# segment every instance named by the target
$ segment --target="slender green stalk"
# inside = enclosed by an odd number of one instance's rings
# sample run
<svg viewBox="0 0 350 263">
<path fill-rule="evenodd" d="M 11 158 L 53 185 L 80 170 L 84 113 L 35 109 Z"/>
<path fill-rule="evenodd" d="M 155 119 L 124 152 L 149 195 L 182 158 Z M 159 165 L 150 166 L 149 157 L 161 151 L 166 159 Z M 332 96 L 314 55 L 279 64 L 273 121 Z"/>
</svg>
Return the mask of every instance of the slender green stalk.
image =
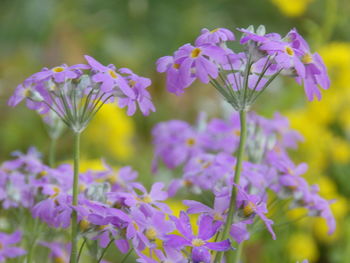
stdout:
<svg viewBox="0 0 350 263">
<path fill-rule="evenodd" d="M 57 139 L 56 138 L 52 138 L 50 143 L 49 152 L 49 165 L 52 169 L 55 166 L 56 152 Z"/>
<path fill-rule="evenodd" d="M 74 150 L 73 154 L 74 162 L 74 168 L 73 189 L 73 200 L 72 205 L 75 206 L 78 204 L 78 189 L 79 171 L 79 167 L 80 145 L 80 132 L 74 132 Z M 78 230 L 77 215 L 76 211 L 73 210 L 72 215 L 72 223 L 71 221 L 72 226 L 71 241 L 71 248 L 70 263 L 77 263 L 78 249 Z"/>
<path fill-rule="evenodd" d="M 106 247 L 105 247 L 101 254 L 101 255 L 97 261 L 97 263 L 100 263 L 104 256 L 106 252 L 110 246 L 114 241 L 114 237 L 113 240 L 112 238 Z"/>
<path fill-rule="evenodd" d="M 126 262 L 126 261 L 130 255 L 133 250 L 133 249 L 134 248 L 130 249 L 128 253 L 126 255 L 121 262 L 122 263 Z"/>
<path fill-rule="evenodd" d="M 237 252 L 234 255 L 233 261 L 231 262 L 235 263 L 239 263 L 240 261 L 240 260 L 242 253 L 243 247 L 243 243 L 242 241 L 239 245 L 238 243 L 238 246 L 235 252 Z"/>
<path fill-rule="evenodd" d="M 85 237 L 84 240 L 80 247 L 77 258 L 77 263 L 79 262 L 83 249 L 87 241 L 87 240 Z"/>
<path fill-rule="evenodd" d="M 244 110 L 239 111 L 240 117 L 240 125 L 241 129 L 239 146 L 237 154 L 237 160 L 235 169 L 234 182 L 237 186 L 239 184 L 242 167 L 242 165 L 244 154 L 244 150 L 246 142 L 246 137 L 247 133 L 246 128 L 246 111 Z M 237 194 L 235 185 L 232 188 L 229 209 L 225 225 L 220 240 L 226 240 L 229 236 L 230 228 L 232 224 L 233 220 L 233 216 L 236 203 L 236 196 Z M 224 251 L 217 254 L 215 262 L 221 262 L 224 254 Z M 239 262 L 240 255 L 238 255 L 233 262 L 234 263 Z"/>
</svg>

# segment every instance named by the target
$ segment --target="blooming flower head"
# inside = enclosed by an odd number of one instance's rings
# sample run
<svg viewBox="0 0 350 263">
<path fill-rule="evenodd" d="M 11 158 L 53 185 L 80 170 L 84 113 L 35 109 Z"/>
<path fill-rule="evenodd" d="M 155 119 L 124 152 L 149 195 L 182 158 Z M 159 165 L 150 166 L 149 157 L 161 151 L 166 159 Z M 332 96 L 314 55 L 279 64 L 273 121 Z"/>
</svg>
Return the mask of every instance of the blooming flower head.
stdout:
<svg viewBox="0 0 350 263">
<path fill-rule="evenodd" d="M 138 103 L 143 114 L 148 115 L 151 111 L 155 111 L 150 95 L 146 89 L 150 84 L 150 80 L 136 75 L 127 69 L 122 70 L 118 72 L 114 65 L 105 66 L 90 56 L 84 56 L 88 64 L 79 64 L 72 66 L 63 65 L 49 69 L 45 68 L 41 71 L 32 75 L 16 88 L 14 95 L 9 100 L 8 105 L 15 106 L 20 102 L 26 98 L 28 108 L 38 111 L 41 114 L 45 114 L 52 110 L 67 126 L 76 132 L 80 132 L 85 129 L 87 125 L 100 108 L 106 103 L 111 103 L 118 100 L 121 107 L 128 106 L 128 114 L 133 115 L 136 110 L 136 102 Z"/>
<path fill-rule="evenodd" d="M 234 36 L 233 32 L 225 28 L 218 28 L 211 30 L 205 28 L 201 30 L 201 35 L 196 39 L 195 43 L 196 45 L 211 44 L 218 44 L 222 42 L 233 41 L 235 40 L 235 36 Z"/>
<path fill-rule="evenodd" d="M 174 248 L 181 249 L 185 247 L 192 247 L 192 255 L 191 255 L 193 262 L 200 262 L 211 263 L 211 257 L 210 250 L 221 251 L 226 251 L 231 248 L 230 241 L 226 240 L 218 242 L 211 242 L 209 241 L 217 232 L 222 224 L 222 222 L 214 221 L 212 217 L 208 215 L 205 215 L 199 218 L 198 223 L 199 226 L 198 235 L 193 234 L 191 225 L 187 214 L 181 211 L 179 219 L 173 216 L 171 218 L 175 224 L 176 227 L 182 236 L 173 234 L 172 235 L 168 235 L 168 239 L 165 243 L 166 246 L 169 246 Z"/>
<path fill-rule="evenodd" d="M 238 192 L 237 197 L 237 201 L 238 207 L 242 208 L 242 212 L 244 217 L 248 218 L 254 215 L 256 215 L 260 217 L 260 218 L 265 224 L 268 230 L 271 234 L 273 239 L 276 239 L 276 236 L 272 228 L 273 221 L 267 218 L 265 214 L 268 212 L 267 207 L 264 201 L 259 196 L 255 195 L 251 195 L 245 192 L 245 190 L 238 186 L 237 187 Z"/>
<path fill-rule="evenodd" d="M 199 133 L 194 129 L 187 123 L 179 120 L 172 120 L 172 121 L 160 123 L 156 125 L 152 132 L 156 148 L 155 152 L 154 169 L 156 171 L 158 160 L 161 159 L 169 168 L 173 169 L 182 164 L 197 152 L 199 152 L 201 143 L 199 137 Z"/>
<path fill-rule="evenodd" d="M 264 26 L 259 26 L 256 31 L 251 26 L 246 29 L 237 29 L 243 33 L 240 43 L 246 51 L 237 53 L 227 47 L 226 43 L 234 40 L 234 34 L 229 30 L 222 27 L 211 31 L 207 29 L 202 30 L 194 45 L 186 44 L 180 47 L 173 55 L 160 58 L 157 62 L 157 71 L 167 73 L 167 87 L 170 92 L 180 94 L 196 79 L 206 84 L 211 83 L 215 88 L 236 111 L 246 111 L 279 74 L 284 74 L 295 78 L 298 83 L 304 87 L 308 99 L 312 100 L 315 95 L 319 100 L 321 96 L 318 86 L 324 89 L 329 88 L 329 80 L 325 66 L 319 54 L 311 54 L 307 43 L 294 29 L 283 38 L 278 33 L 270 33 L 266 34 Z"/>
</svg>

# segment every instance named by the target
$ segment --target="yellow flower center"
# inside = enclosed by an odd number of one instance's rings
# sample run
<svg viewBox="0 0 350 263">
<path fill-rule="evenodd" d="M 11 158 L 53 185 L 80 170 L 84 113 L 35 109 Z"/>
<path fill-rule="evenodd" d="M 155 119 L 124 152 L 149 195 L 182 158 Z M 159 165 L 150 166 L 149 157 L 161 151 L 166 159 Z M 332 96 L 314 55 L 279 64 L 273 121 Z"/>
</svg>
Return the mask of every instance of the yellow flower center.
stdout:
<svg viewBox="0 0 350 263">
<path fill-rule="evenodd" d="M 79 192 L 81 192 L 85 191 L 86 187 L 86 185 L 82 183 L 83 184 L 79 184 Z"/>
<path fill-rule="evenodd" d="M 64 68 L 62 67 L 56 67 L 51 70 L 56 73 L 64 71 Z"/>
<path fill-rule="evenodd" d="M 49 197 L 53 198 L 57 197 L 57 196 L 60 192 L 61 191 L 59 187 L 55 186 L 53 188 L 54 194 Z"/>
<path fill-rule="evenodd" d="M 294 171 L 292 169 L 288 168 L 287 169 L 288 174 L 293 175 L 294 175 Z"/>
<path fill-rule="evenodd" d="M 143 197 L 142 200 L 143 202 L 148 203 L 152 203 L 152 200 L 150 196 L 148 195 L 147 195 Z"/>
<path fill-rule="evenodd" d="M 180 68 L 180 64 L 176 63 L 174 63 L 173 66 L 173 68 L 178 69 Z"/>
<path fill-rule="evenodd" d="M 155 228 L 151 227 L 152 228 L 148 228 L 145 233 L 145 236 L 150 240 L 155 240 L 157 237 L 157 232 Z"/>
<path fill-rule="evenodd" d="M 200 54 L 201 53 L 201 49 L 199 48 L 194 48 L 192 51 L 190 56 L 193 58 L 197 58 Z"/>
<path fill-rule="evenodd" d="M 104 230 L 108 225 L 101 225 L 97 228 L 100 230 Z"/>
<path fill-rule="evenodd" d="M 240 136 L 240 130 L 239 129 L 235 129 L 233 132 L 234 135 L 239 136 Z"/>
<path fill-rule="evenodd" d="M 108 70 L 109 75 L 113 78 L 116 79 L 118 78 L 118 75 L 116 74 L 117 73 L 112 70 Z"/>
<path fill-rule="evenodd" d="M 192 182 L 188 180 L 184 180 L 184 184 L 186 187 L 190 187 L 194 184 Z"/>
<path fill-rule="evenodd" d="M 87 220 L 84 219 L 80 221 L 79 225 L 81 230 L 83 230 L 83 231 L 89 228 L 90 224 Z"/>
<path fill-rule="evenodd" d="M 65 263 L 66 262 L 64 258 L 62 257 L 55 257 L 54 259 L 54 263 Z"/>
<path fill-rule="evenodd" d="M 285 52 L 290 56 L 294 56 L 294 51 L 291 47 L 287 46 L 286 48 L 285 46 Z"/>
<path fill-rule="evenodd" d="M 301 61 L 305 64 L 309 64 L 313 62 L 313 58 L 311 54 L 310 53 L 306 53 L 306 55 L 305 53 L 301 59 Z"/>
<path fill-rule="evenodd" d="M 214 220 L 219 221 L 223 220 L 223 216 L 219 213 L 215 213 L 214 216 Z"/>
<path fill-rule="evenodd" d="M 24 97 L 30 97 L 32 93 L 30 89 L 29 88 L 25 88 L 27 89 L 24 89 L 23 94 Z"/>
<path fill-rule="evenodd" d="M 188 138 L 186 141 L 186 145 L 191 146 L 195 145 L 196 141 L 194 138 Z"/>
<path fill-rule="evenodd" d="M 218 28 L 211 30 L 210 33 L 214 33 L 218 31 L 220 29 Z"/>
<path fill-rule="evenodd" d="M 209 168 L 212 164 L 212 162 L 207 162 L 203 164 L 202 167 L 204 169 Z"/>
<path fill-rule="evenodd" d="M 38 173 L 37 177 L 40 178 L 41 178 L 47 175 L 49 173 L 46 171 L 42 171 Z"/>
<path fill-rule="evenodd" d="M 255 209 L 256 209 L 256 205 L 253 202 L 249 201 L 247 205 L 243 208 L 243 212 L 246 217 L 247 217 L 254 213 Z"/>
<path fill-rule="evenodd" d="M 108 176 L 107 180 L 112 184 L 116 183 L 118 180 L 118 174 L 113 174 L 109 176 Z"/>
<path fill-rule="evenodd" d="M 139 227 L 136 222 L 132 222 L 133 225 L 136 231 L 139 231 Z"/>
<path fill-rule="evenodd" d="M 136 85 L 136 81 L 132 80 L 129 81 L 129 86 L 134 87 Z"/>
<path fill-rule="evenodd" d="M 201 240 L 203 239 L 196 238 L 192 240 L 192 245 L 195 247 L 199 247 L 205 245 L 205 241 Z"/>
</svg>

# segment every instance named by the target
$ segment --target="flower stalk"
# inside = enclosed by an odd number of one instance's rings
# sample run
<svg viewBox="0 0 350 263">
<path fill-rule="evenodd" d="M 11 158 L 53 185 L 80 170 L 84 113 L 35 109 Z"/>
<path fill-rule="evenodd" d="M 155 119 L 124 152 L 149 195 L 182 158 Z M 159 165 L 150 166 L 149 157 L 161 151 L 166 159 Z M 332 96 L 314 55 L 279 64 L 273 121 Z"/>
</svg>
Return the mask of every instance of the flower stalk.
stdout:
<svg viewBox="0 0 350 263">
<path fill-rule="evenodd" d="M 235 167 L 234 184 L 232 188 L 228 214 L 227 217 L 222 234 L 222 236 L 220 240 L 224 240 L 228 238 L 230 233 L 230 228 L 233 222 L 233 216 L 236 203 L 237 191 L 235 185 L 239 185 L 240 177 L 241 173 L 245 147 L 246 142 L 247 132 L 246 117 L 247 111 L 242 110 L 239 112 L 240 120 L 240 139 L 239 146 L 237 154 L 237 162 Z M 224 252 L 220 252 L 222 253 L 217 254 L 217 260 L 214 262 L 221 262 L 224 254 Z M 240 258 L 240 253 L 237 253 L 233 262 L 239 262 Z"/>
<path fill-rule="evenodd" d="M 74 164 L 73 190 L 73 198 L 72 203 L 73 207 L 78 205 L 78 198 L 79 172 L 79 168 L 80 146 L 80 138 L 81 132 L 74 132 L 74 148 L 73 152 Z M 70 263 L 77 263 L 78 249 L 78 229 L 77 214 L 75 210 L 74 209 L 72 213 L 72 217 L 71 242 L 71 248 Z"/>
<path fill-rule="evenodd" d="M 56 151 L 57 139 L 55 138 L 51 138 L 49 149 L 49 166 L 53 168 L 54 168 L 56 160 Z"/>
</svg>

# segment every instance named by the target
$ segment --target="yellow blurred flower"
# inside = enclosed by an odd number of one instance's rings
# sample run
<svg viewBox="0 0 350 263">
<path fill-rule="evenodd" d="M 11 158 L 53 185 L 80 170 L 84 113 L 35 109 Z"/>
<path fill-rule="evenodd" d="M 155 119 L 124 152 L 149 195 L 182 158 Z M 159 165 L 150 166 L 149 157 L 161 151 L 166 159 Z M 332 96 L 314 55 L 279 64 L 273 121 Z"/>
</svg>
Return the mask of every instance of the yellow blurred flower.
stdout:
<svg viewBox="0 0 350 263">
<path fill-rule="evenodd" d="M 350 71 L 350 43 L 342 42 L 333 42 L 321 48 L 319 52 L 325 63 L 332 80 L 331 87 L 336 87 L 331 93 L 336 92 L 340 89 L 345 90 L 343 89 L 348 89 L 350 81 L 350 74 L 348 74 Z M 349 100 L 349 97 L 346 99 Z"/>
<path fill-rule="evenodd" d="M 340 228 L 338 223 L 337 227 L 334 233 L 330 235 L 328 233 L 329 229 L 325 219 L 321 218 L 315 218 L 313 225 L 313 228 L 315 235 L 316 238 L 323 243 L 331 243 L 337 240 L 342 230 Z"/>
<path fill-rule="evenodd" d="M 96 149 L 115 158 L 124 160 L 128 158 L 132 155 L 133 151 L 132 139 L 135 131 L 132 119 L 125 114 L 124 111 L 119 108 L 116 105 L 108 104 L 102 107 L 89 126 L 83 135 L 82 146 L 86 146 L 87 149 Z"/>
<path fill-rule="evenodd" d="M 287 244 L 287 251 L 289 255 L 289 256 L 294 262 L 297 261 L 301 261 L 305 259 L 308 259 L 310 263 L 311 262 L 316 262 L 319 257 L 319 253 L 316 242 L 315 241 L 312 237 L 312 236 L 307 234 L 301 233 L 294 233 L 290 238 Z"/>
<path fill-rule="evenodd" d="M 79 163 L 79 171 L 80 173 L 84 173 L 88 171 L 88 170 L 92 170 L 97 171 L 104 170 L 105 168 L 103 165 L 102 160 L 100 159 L 86 159 L 82 158 Z"/>
<path fill-rule="evenodd" d="M 293 1 L 287 0 L 271 0 L 273 4 L 274 4 L 279 8 L 281 12 L 287 16 L 291 17 L 295 17 L 300 16 L 304 14 L 308 6 L 313 0 L 291 0 Z"/>
</svg>

